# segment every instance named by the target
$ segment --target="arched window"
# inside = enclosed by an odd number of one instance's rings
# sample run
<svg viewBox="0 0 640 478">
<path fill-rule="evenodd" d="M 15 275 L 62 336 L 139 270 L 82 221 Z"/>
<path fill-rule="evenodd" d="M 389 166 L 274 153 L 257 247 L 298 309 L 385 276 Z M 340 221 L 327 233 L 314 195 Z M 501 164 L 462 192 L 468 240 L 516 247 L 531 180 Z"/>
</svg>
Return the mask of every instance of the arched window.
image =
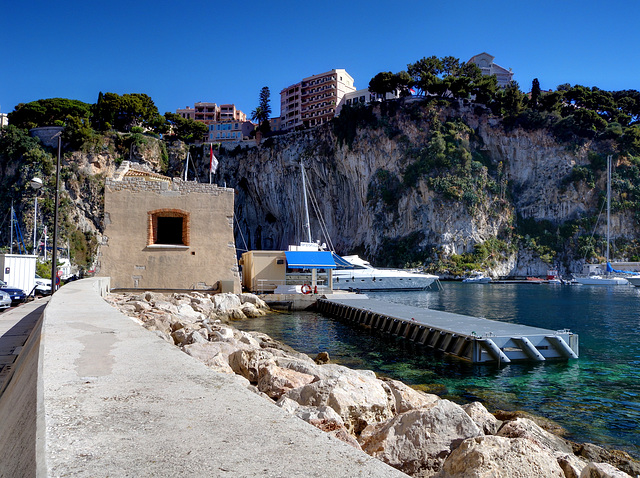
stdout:
<svg viewBox="0 0 640 478">
<path fill-rule="evenodd" d="M 190 241 L 189 213 L 178 209 L 160 209 L 148 212 L 148 218 L 149 222 L 148 229 L 148 245 L 179 245 L 188 246 Z"/>
</svg>

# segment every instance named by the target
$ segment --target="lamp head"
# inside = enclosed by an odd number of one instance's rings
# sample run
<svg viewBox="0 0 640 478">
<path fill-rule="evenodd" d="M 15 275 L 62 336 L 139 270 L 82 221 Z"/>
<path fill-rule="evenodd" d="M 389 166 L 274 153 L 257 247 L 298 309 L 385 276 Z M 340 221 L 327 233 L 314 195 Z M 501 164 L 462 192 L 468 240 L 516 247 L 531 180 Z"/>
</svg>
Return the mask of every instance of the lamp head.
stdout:
<svg viewBox="0 0 640 478">
<path fill-rule="evenodd" d="M 38 190 L 43 186 L 43 180 L 37 177 L 35 177 L 30 180 L 30 184 L 33 189 Z"/>
</svg>

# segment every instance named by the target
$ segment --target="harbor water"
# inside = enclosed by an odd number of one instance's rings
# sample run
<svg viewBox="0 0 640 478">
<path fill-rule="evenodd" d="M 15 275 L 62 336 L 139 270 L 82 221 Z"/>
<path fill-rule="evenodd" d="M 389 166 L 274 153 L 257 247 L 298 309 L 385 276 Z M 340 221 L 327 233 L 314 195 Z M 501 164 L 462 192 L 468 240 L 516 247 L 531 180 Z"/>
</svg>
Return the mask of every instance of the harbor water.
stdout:
<svg viewBox="0 0 640 478">
<path fill-rule="evenodd" d="M 326 350 L 333 361 L 350 367 L 374 370 L 378 374 L 398 379 L 419 389 L 462 403 L 479 400 L 490 410 L 521 410 L 552 419 L 568 431 L 567 438 L 623 450 L 640 460 L 640 289 L 629 286 L 606 287 L 539 284 L 467 284 L 446 282 L 441 291 L 367 293 L 372 298 L 421 307 L 556 330 L 567 328 L 580 336 L 580 359 L 559 362 L 511 364 L 500 367 L 493 365 L 475 365 L 393 337 L 388 337 L 311 312 L 285 313 L 233 323 L 240 329 L 261 331 L 311 356 Z"/>
</svg>

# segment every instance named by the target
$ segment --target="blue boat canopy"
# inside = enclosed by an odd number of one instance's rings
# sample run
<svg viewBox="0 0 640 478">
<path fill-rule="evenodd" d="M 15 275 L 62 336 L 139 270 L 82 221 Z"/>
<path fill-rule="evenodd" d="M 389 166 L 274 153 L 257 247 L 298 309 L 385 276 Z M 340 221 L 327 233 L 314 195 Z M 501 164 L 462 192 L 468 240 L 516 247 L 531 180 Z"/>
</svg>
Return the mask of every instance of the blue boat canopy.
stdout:
<svg viewBox="0 0 640 478">
<path fill-rule="evenodd" d="M 354 268 L 354 265 L 334 253 L 332 253 L 335 264 L 340 268 L 345 269 L 347 268 L 350 269 Z"/>
<path fill-rule="evenodd" d="M 288 267 L 293 268 L 305 268 L 328 269 L 334 269 L 337 267 L 333 257 L 333 253 L 328 251 L 287 251 L 285 253 Z"/>
<path fill-rule="evenodd" d="M 639 275 L 640 273 L 636 272 L 620 270 L 613 269 L 609 261 L 606 265 L 606 270 L 608 273 L 612 272 L 625 274 L 634 275 Z"/>
</svg>

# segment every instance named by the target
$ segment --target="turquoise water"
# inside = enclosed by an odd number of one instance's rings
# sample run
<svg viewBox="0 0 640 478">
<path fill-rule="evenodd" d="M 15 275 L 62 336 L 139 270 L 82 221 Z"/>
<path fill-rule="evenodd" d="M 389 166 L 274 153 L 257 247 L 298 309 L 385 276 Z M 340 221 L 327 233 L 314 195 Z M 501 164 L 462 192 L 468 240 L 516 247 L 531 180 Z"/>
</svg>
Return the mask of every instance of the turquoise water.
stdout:
<svg viewBox="0 0 640 478">
<path fill-rule="evenodd" d="M 626 287 L 491 284 L 487 285 L 452 283 L 447 282 L 441 292 L 387 292 L 369 293 L 369 297 L 410 305 L 553 329 L 569 328 L 580 336 L 580 359 L 570 361 L 539 364 L 512 364 L 501 367 L 473 365 L 391 337 L 387 337 L 310 312 L 289 313 L 234 323 L 240 329 L 262 331 L 312 356 L 321 351 L 328 351 L 333 361 L 355 368 L 365 368 L 461 403 L 480 399 L 489 409 L 523 410 L 552 419 L 567 429 L 569 439 L 624 450 L 640 459 L 640 305 L 640 288 Z"/>
</svg>

